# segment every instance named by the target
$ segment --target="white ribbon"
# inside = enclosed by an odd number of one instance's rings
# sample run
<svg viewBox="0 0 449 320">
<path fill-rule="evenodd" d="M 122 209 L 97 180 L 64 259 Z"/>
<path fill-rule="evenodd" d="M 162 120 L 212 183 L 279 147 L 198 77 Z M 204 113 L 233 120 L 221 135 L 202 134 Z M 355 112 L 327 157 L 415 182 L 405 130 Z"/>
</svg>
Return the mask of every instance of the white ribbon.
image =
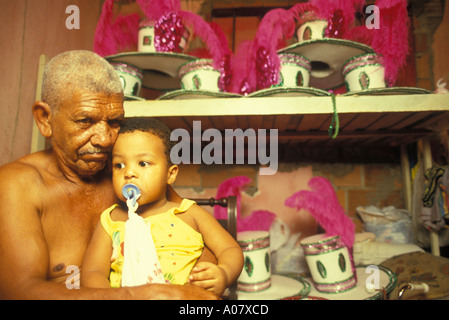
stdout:
<svg viewBox="0 0 449 320">
<path fill-rule="evenodd" d="M 125 224 L 124 257 L 124 262 L 122 274 L 122 287 L 129 286 L 136 286 L 151 283 L 165 283 L 160 263 L 157 254 L 151 232 L 151 227 L 149 223 L 145 222 L 142 217 L 135 213 L 138 206 L 136 198 L 133 206 L 133 199 L 127 200 L 128 210 L 128 219 Z"/>
</svg>

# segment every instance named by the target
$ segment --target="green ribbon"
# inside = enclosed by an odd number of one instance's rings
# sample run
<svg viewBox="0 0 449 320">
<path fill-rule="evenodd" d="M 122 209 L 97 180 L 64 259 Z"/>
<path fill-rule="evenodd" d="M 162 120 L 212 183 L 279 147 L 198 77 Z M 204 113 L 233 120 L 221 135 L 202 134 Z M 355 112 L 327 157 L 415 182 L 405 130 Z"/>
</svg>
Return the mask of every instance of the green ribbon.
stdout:
<svg viewBox="0 0 449 320">
<path fill-rule="evenodd" d="M 338 136 L 339 130 L 339 119 L 337 110 L 336 105 L 336 98 L 335 94 L 332 93 L 331 96 L 333 107 L 333 115 L 330 126 L 329 125 L 328 133 L 330 138 L 334 139 Z"/>
</svg>

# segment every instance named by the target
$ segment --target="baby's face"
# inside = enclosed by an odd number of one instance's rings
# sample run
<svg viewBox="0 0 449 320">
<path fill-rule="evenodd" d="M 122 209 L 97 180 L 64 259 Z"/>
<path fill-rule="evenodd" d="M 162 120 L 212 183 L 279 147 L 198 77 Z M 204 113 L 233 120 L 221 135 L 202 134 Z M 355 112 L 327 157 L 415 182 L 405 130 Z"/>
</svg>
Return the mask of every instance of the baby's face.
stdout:
<svg viewBox="0 0 449 320">
<path fill-rule="evenodd" d="M 164 146 L 161 139 L 157 136 L 150 133 L 138 131 L 119 134 L 112 153 L 113 179 L 114 192 L 122 201 L 126 201 L 122 194 L 122 189 L 125 184 L 130 183 L 134 184 L 141 190 L 141 196 L 138 201 L 139 205 L 150 203 L 160 200 L 166 197 L 166 192 L 167 184 L 173 183 L 170 172 L 168 163 L 164 151 Z"/>
</svg>

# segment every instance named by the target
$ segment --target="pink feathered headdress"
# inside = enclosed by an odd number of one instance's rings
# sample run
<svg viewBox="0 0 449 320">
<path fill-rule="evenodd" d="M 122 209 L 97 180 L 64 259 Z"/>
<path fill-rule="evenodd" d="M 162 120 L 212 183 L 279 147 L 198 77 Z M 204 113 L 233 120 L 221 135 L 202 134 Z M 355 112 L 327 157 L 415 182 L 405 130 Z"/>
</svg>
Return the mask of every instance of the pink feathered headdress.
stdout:
<svg viewBox="0 0 449 320">
<path fill-rule="evenodd" d="M 140 16 L 136 13 L 124 16 L 122 15 L 115 16 L 113 10 L 115 0 L 106 0 L 103 5 L 101 14 L 95 30 L 94 39 L 94 51 L 101 56 L 106 56 L 122 52 L 131 50 L 137 46 L 137 39 Z"/>
<path fill-rule="evenodd" d="M 378 0 L 375 5 L 379 8 L 379 29 L 364 29 L 366 44 L 370 45 L 377 53 L 383 55 L 383 62 L 385 69 L 385 79 L 388 86 L 393 86 L 397 79 L 398 74 L 404 66 L 408 55 L 410 51 L 409 40 L 409 29 L 410 23 L 407 8 L 407 0 Z"/>
<path fill-rule="evenodd" d="M 339 235 L 344 243 L 348 248 L 352 248 L 354 242 L 355 230 L 355 226 L 349 217 L 345 214 L 343 209 L 339 203 L 334 190 L 332 186 L 328 180 L 322 177 L 315 177 L 309 180 L 308 184 L 311 190 L 302 190 L 295 193 L 285 200 L 285 205 L 299 210 L 304 209 L 309 211 L 310 213 L 320 225 L 324 229 L 327 236 L 334 236 Z"/>
<path fill-rule="evenodd" d="M 355 277 L 357 278 L 353 256 L 353 249 L 355 234 L 355 226 L 349 217 L 345 214 L 343 209 L 339 203 L 334 190 L 330 182 L 326 179 L 322 177 L 315 177 L 309 180 L 308 184 L 312 191 L 302 190 L 295 193 L 285 200 L 285 205 L 299 210 L 303 209 L 308 210 L 315 219 L 324 230 L 327 236 L 340 236 L 343 243 L 348 249 L 350 257 L 352 269 Z"/>
<path fill-rule="evenodd" d="M 232 92 L 246 95 L 257 90 L 266 88 L 279 83 L 279 78 L 280 61 L 276 51 L 286 46 L 286 41 L 293 36 L 295 28 L 295 23 L 292 14 L 288 11 L 284 9 L 273 9 L 268 12 L 261 21 L 258 27 L 255 37 L 252 41 L 246 41 L 240 44 L 234 56 L 232 68 Z"/>
<path fill-rule="evenodd" d="M 255 36 L 252 41 L 245 41 L 240 44 L 234 56 L 232 66 L 232 76 L 231 91 L 235 93 L 246 95 L 258 90 L 266 88 L 278 84 L 279 80 L 280 61 L 276 51 L 286 46 L 287 40 L 293 37 L 295 26 L 295 22 L 293 16 L 290 11 L 281 8 L 271 10 L 264 16 L 259 25 Z"/>
<path fill-rule="evenodd" d="M 383 59 L 383 64 L 385 68 L 385 79 L 388 86 L 393 86 L 397 79 L 399 73 L 404 66 L 408 55 L 410 51 L 409 38 L 409 32 L 410 22 L 407 9 L 407 0 L 377 0 L 375 6 L 379 12 L 372 11 L 369 16 L 370 19 L 377 19 L 379 29 L 369 27 L 365 24 L 351 29 L 348 39 L 366 44 L 372 47 L 376 53 L 382 55 Z"/>
<path fill-rule="evenodd" d="M 167 51 L 172 52 L 176 49 L 169 44 L 173 37 L 182 37 L 184 30 L 184 26 L 190 28 L 191 34 L 195 35 L 202 39 L 210 54 L 210 58 L 214 60 L 215 66 L 219 69 L 223 64 L 224 59 L 231 54 L 227 46 L 227 42 L 223 43 L 226 38 L 220 33 L 218 26 L 212 26 L 195 13 L 181 10 L 180 0 L 136 0 L 146 18 L 155 21 L 155 45 L 159 51 Z M 96 28 L 94 40 L 94 50 L 100 55 L 104 56 L 118 53 L 124 51 L 128 48 L 136 48 L 138 33 L 140 16 L 136 13 L 130 15 L 114 17 L 113 8 L 115 0 L 105 0 L 100 18 Z"/>
<path fill-rule="evenodd" d="M 268 88 L 279 83 L 279 78 L 280 62 L 277 51 L 286 46 L 286 40 L 293 37 L 295 29 L 295 22 L 290 11 L 281 8 L 271 10 L 265 14 L 258 27 L 253 43 L 249 59 L 249 66 L 248 70 L 251 75 L 248 79 L 251 86 L 257 90 Z M 254 76 L 256 80 L 254 84 Z"/>
<path fill-rule="evenodd" d="M 326 37 L 345 39 L 363 43 L 372 47 L 375 52 L 383 56 L 383 62 L 385 69 L 385 79 L 388 86 L 392 86 L 396 81 L 398 75 L 405 63 L 410 50 L 409 43 L 409 19 L 406 0 L 376 0 L 375 7 L 380 11 L 377 16 L 375 11 L 370 13 L 370 17 L 373 15 L 379 22 L 379 29 L 369 28 L 363 20 L 362 25 L 357 25 L 355 18 L 356 13 L 366 14 L 362 10 L 365 3 L 365 0 L 310 0 L 309 2 L 296 4 L 290 10 L 299 24 L 319 18 L 320 19 L 328 20 L 328 26 L 326 32 Z"/>
</svg>

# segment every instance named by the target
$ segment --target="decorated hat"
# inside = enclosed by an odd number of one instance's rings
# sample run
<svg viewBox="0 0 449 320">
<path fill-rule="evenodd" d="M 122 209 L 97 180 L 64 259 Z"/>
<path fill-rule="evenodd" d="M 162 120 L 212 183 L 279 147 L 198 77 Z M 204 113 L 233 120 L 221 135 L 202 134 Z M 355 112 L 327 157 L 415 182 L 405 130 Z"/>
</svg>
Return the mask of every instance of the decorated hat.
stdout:
<svg viewBox="0 0 449 320">
<path fill-rule="evenodd" d="M 180 83 L 178 77 L 178 70 L 180 66 L 197 58 L 196 56 L 186 53 L 189 43 L 189 37 L 195 36 L 201 39 L 207 49 L 209 56 L 214 62 L 214 66 L 219 69 L 225 70 L 230 60 L 230 50 L 223 45 L 215 29 L 198 15 L 194 13 L 181 10 L 180 0 L 135 0 L 142 12 L 121 16 L 114 16 L 114 0 L 106 0 L 95 32 L 94 51 L 111 62 L 120 62 L 134 65 L 144 71 L 143 87 L 160 90 L 171 90 L 180 88 Z M 226 83 L 226 73 L 222 71 L 222 82 Z M 144 34 L 139 37 L 139 27 Z M 142 51 L 135 51 L 139 47 Z M 141 45 L 137 42 L 141 40 Z"/>
<path fill-rule="evenodd" d="M 327 92 L 314 88 L 309 88 L 310 61 L 302 55 L 294 53 L 286 53 L 278 54 L 279 49 L 285 47 L 288 40 L 293 37 L 295 29 L 295 22 L 290 11 L 280 8 L 271 10 L 264 16 L 259 25 L 254 39 L 250 42 L 243 43 L 234 56 L 233 75 L 233 91 L 250 97 L 298 95 L 327 95 Z"/>
<path fill-rule="evenodd" d="M 280 62 L 278 83 L 267 88 L 258 90 L 248 95 L 250 97 L 279 96 L 327 96 L 331 94 L 326 91 L 308 86 L 309 85 L 311 65 L 309 60 L 305 57 L 301 55 L 293 53 L 283 53 L 278 55 L 278 57 Z"/>
<path fill-rule="evenodd" d="M 135 0 L 141 10 L 125 15 L 115 14 L 114 10 L 115 0 L 105 0 L 95 32 L 94 41 L 94 51 L 111 63 L 123 63 L 132 65 L 142 70 L 143 74 L 142 86 L 150 89 L 163 90 L 180 88 L 179 81 L 176 77 L 178 66 L 195 58 L 182 53 L 180 41 L 175 41 L 185 35 L 186 29 L 180 24 L 180 19 L 169 15 L 172 10 L 177 10 L 177 3 L 171 1 Z M 155 48 L 155 52 L 146 52 L 147 50 L 136 51 L 138 48 L 139 30 L 148 25 L 153 24 L 154 37 L 145 41 L 151 40 L 151 44 Z M 171 34 L 167 32 L 167 28 L 174 32 Z M 181 34 L 176 38 L 173 34 Z M 171 41 L 165 41 L 172 36 Z M 173 45 L 178 42 L 177 48 Z M 149 10 L 151 5 L 153 10 Z"/>
<path fill-rule="evenodd" d="M 184 23 L 188 26 L 191 31 L 192 35 L 197 37 L 203 42 L 204 46 L 188 52 L 197 58 L 181 65 L 178 69 L 177 75 L 181 85 L 181 89 L 168 92 L 158 98 L 163 100 L 170 99 L 213 98 L 219 98 L 240 97 L 242 95 L 230 92 L 231 76 L 231 65 L 233 56 L 228 44 L 226 37 L 220 27 L 214 23 L 208 23 L 195 13 L 185 11 L 181 11 L 180 15 Z"/>
<path fill-rule="evenodd" d="M 185 41 L 187 30 L 179 16 L 180 12 L 180 4 L 179 0 L 171 0 L 167 1 L 157 0 L 135 0 L 140 10 L 126 15 L 118 14 L 114 13 L 114 5 L 119 1 L 115 0 L 106 0 L 103 5 L 102 11 L 95 31 L 94 42 L 94 51 L 102 56 L 108 56 L 120 53 L 134 51 L 139 47 L 139 29 L 154 29 L 154 34 L 153 39 L 145 38 L 146 42 L 150 41 L 157 52 L 182 53 L 186 46 L 183 42 L 183 37 Z"/>
<path fill-rule="evenodd" d="M 343 95 L 382 95 L 419 94 L 432 93 L 425 89 L 409 87 L 387 87 L 385 73 L 385 68 L 383 63 L 384 59 L 381 55 L 373 53 L 368 53 L 349 59 L 343 66 L 343 74 L 347 92 Z"/>
<path fill-rule="evenodd" d="M 178 99 L 207 98 L 217 98 L 240 97 L 242 95 L 224 92 L 222 88 L 222 82 L 221 71 L 214 65 L 214 61 L 211 59 L 196 59 L 182 65 L 179 69 L 178 73 L 181 83 L 181 89 L 168 92 L 158 98 L 159 100 Z"/>
<path fill-rule="evenodd" d="M 407 0 L 376 0 L 375 5 L 378 11 L 372 13 L 374 19 L 377 19 L 378 23 L 371 26 L 366 25 L 367 22 L 362 25 L 351 28 L 347 36 L 351 40 L 366 44 L 373 48 L 374 52 L 381 55 L 385 69 L 385 78 L 387 87 L 393 86 L 397 79 L 398 74 L 405 65 L 407 57 L 410 51 L 409 40 L 409 29 L 410 23 L 407 8 Z"/>
<path fill-rule="evenodd" d="M 298 3 L 289 10 L 295 20 L 297 27 L 296 34 L 297 42 L 278 51 L 281 53 L 295 53 L 300 54 L 306 57 L 310 60 L 312 65 L 310 81 L 310 86 L 328 90 L 338 88 L 344 84 L 344 80 L 341 73 L 343 63 L 351 57 L 375 51 L 372 48 L 365 44 L 350 40 L 350 32 L 355 23 L 356 12 L 360 11 L 363 8 L 364 0 L 342 0 L 334 1 L 312 0 L 306 3 Z"/>
<path fill-rule="evenodd" d="M 115 70 L 119 76 L 123 89 L 125 100 L 140 100 L 140 93 L 142 85 L 143 74 L 142 70 L 132 65 L 124 63 L 111 63 Z"/>
</svg>

